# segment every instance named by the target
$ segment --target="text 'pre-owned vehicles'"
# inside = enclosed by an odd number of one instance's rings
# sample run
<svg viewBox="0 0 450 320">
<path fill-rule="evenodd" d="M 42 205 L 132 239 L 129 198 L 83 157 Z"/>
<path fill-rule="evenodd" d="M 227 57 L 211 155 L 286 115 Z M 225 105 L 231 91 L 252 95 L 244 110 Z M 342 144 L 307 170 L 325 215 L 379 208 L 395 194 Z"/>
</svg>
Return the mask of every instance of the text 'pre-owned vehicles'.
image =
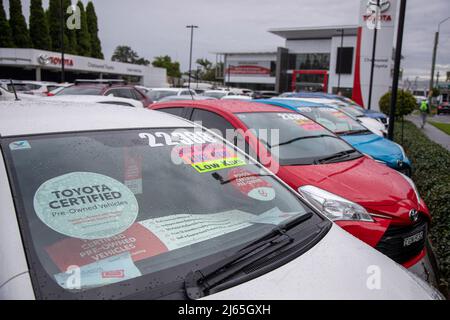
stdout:
<svg viewBox="0 0 450 320">
<path fill-rule="evenodd" d="M 131 99 L 139 101 L 146 107 L 150 105 L 153 101 L 135 86 L 126 84 L 126 81 L 118 80 L 101 79 L 97 80 L 76 80 L 74 85 L 65 88 L 58 91 L 53 95 L 57 96 L 70 95 L 88 95 L 111 96 L 121 98 Z"/>
<path fill-rule="evenodd" d="M 440 299 L 441 295 L 415 276 L 386 257 L 337 227 L 269 171 L 216 135 L 179 118 L 153 111 L 104 105 L 64 104 L 54 101 L 25 102 L 4 102 L 0 104 L 0 250 L 2 270 L 0 274 L 0 299 L 198 299 Z M 376 291 L 368 284 L 367 276 L 375 265 L 383 276 Z"/>
<path fill-rule="evenodd" d="M 317 104 L 298 100 L 276 99 L 269 99 L 265 100 L 260 100 L 259 102 L 282 107 L 291 110 L 295 111 L 319 123 L 342 138 L 359 151 L 372 157 L 377 161 L 387 165 L 392 168 L 409 176 L 411 175 L 411 163 L 402 146 L 387 139 L 374 134 L 360 123 L 356 121 L 351 117 L 343 112 L 338 108 L 327 105 Z"/>
<path fill-rule="evenodd" d="M 259 103 L 238 101 L 225 101 L 183 101 L 158 104 L 150 108 L 183 117 L 192 121 L 201 121 L 202 126 L 217 130 L 225 137 L 246 150 L 293 188 L 301 193 L 343 228 L 406 267 L 412 268 L 424 277 L 433 271 L 428 259 L 426 246 L 428 228 L 431 218 L 427 207 L 420 197 L 412 180 L 384 165 L 379 163 L 359 152 L 346 142 L 314 121 L 291 110 Z"/>
</svg>

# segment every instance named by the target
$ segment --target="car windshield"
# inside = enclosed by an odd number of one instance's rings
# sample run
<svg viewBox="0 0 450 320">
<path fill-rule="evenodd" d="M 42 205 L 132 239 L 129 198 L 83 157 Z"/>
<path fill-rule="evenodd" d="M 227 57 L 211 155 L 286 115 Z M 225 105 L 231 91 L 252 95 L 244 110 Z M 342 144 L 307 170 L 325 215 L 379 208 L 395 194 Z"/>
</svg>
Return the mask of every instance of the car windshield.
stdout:
<svg viewBox="0 0 450 320">
<path fill-rule="evenodd" d="M 214 98 L 219 99 L 220 99 L 228 94 L 226 93 L 228 92 L 216 92 L 206 91 L 203 95 Z"/>
<path fill-rule="evenodd" d="M 174 96 L 178 95 L 176 91 L 168 90 L 151 90 L 145 94 L 153 101 L 158 101 L 165 97 Z"/>
<path fill-rule="evenodd" d="M 309 119 L 299 114 L 295 113 L 259 112 L 261 113 L 242 113 L 237 115 L 251 131 L 252 130 L 265 145 L 270 149 L 272 156 L 277 157 L 281 165 L 304 165 L 313 164 L 319 159 L 342 152 L 354 151 L 353 148 L 320 125 Z M 360 156 L 356 152 L 353 156 Z M 274 135 L 279 135 L 277 140 Z"/>
<path fill-rule="evenodd" d="M 29 264 L 33 266 L 30 272 L 39 298 L 74 298 L 103 299 L 130 297 L 155 289 L 158 295 L 163 295 L 175 281 L 183 280 L 188 272 L 221 260 L 227 255 L 257 239 L 283 221 L 310 213 L 310 209 L 291 191 L 277 181 L 272 174 L 206 131 L 181 128 L 177 129 L 141 129 L 45 135 L 3 139 L 2 145 L 15 189 L 15 198 Z"/>
<path fill-rule="evenodd" d="M 325 127 L 329 130 L 337 134 L 343 134 L 365 132 L 369 132 L 368 129 L 363 126 L 357 121 L 348 115 L 341 111 L 335 108 L 327 107 L 301 107 L 297 108 L 298 112 L 310 118 L 319 123 Z"/>
<path fill-rule="evenodd" d="M 58 95 L 101 95 L 102 91 L 102 87 L 83 86 L 79 86 L 75 85 L 63 89 L 55 94 Z"/>
<path fill-rule="evenodd" d="M 365 115 L 362 111 L 357 109 L 357 108 L 350 106 L 346 106 L 348 107 L 341 107 L 342 111 L 343 111 L 354 117 L 365 117 Z"/>
</svg>

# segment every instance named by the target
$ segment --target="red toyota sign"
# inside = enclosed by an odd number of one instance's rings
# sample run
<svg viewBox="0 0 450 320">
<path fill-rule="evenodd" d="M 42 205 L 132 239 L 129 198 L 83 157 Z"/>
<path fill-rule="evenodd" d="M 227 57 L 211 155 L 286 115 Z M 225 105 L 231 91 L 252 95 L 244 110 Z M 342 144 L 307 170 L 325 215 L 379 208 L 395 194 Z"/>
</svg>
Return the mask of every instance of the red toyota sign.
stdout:
<svg viewBox="0 0 450 320">
<path fill-rule="evenodd" d="M 266 75 L 270 74 L 271 69 L 255 65 L 240 65 L 238 66 L 230 66 L 227 70 L 226 68 L 226 73 L 235 74 L 256 75 Z"/>
</svg>

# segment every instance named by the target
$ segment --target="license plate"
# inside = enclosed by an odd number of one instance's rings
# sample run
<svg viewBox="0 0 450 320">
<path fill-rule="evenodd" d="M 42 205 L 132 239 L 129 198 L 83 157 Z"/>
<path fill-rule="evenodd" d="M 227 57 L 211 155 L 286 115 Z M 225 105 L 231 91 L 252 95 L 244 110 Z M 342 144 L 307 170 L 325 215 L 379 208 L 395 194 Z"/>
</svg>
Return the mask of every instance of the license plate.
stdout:
<svg viewBox="0 0 450 320">
<path fill-rule="evenodd" d="M 424 238 L 424 231 L 420 231 L 420 232 L 408 237 L 404 238 L 403 245 L 403 247 L 407 247 L 417 242 L 418 242 Z"/>
</svg>

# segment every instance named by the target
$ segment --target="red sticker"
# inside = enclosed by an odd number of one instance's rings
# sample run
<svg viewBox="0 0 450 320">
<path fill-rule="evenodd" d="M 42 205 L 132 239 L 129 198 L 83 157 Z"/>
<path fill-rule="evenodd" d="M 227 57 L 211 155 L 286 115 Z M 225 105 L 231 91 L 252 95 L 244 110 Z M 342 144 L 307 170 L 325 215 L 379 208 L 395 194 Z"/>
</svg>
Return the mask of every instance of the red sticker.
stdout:
<svg viewBox="0 0 450 320">
<path fill-rule="evenodd" d="M 311 131 L 319 131 L 324 130 L 324 128 L 318 124 L 311 120 L 307 119 L 301 119 L 296 121 L 304 130 Z"/>
<path fill-rule="evenodd" d="M 59 269 L 64 273 L 70 265 L 82 266 L 126 252 L 130 252 L 133 261 L 137 261 L 151 257 L 168 251 L 167 247 L 150 231 L 138 223 L 135 223 L 124 232 L 115 236 L 109 238 L 93 240 L 86 240 L 74 238 L 66 238 L 46 248 L 47 252 Z"/>
<path fill-rule="evenodd" d="M 275 191 L 270 183 L 265 180 L 258 175 L 244 169 L 237 168 L 230 170 L 229 174 L 229 178 L 233 186 L 237 188 L 240 192 L 251 198 L 262 201 L 271 201 L 276 197 Z"/>
<path fill-rule="evenodd" d="M 223 144 L 204 144 L 202 145 L 182 146 L 177 150 L 180 158 L 187 164 L 200 163 L 215 160 L 224 159 L 228 159 L 236 156 L 236 153 L 225 145 Z"/>
</svg>

